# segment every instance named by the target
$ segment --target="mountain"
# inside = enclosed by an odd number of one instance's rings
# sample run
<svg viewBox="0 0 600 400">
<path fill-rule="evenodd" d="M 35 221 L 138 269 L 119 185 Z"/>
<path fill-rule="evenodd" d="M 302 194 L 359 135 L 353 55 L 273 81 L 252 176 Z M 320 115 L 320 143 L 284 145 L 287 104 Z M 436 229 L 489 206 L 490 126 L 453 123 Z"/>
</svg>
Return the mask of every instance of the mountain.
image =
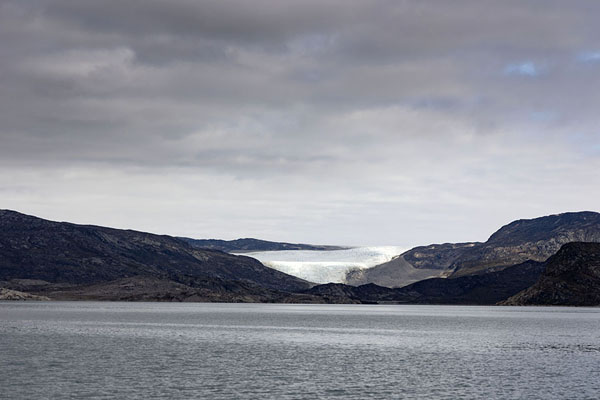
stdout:
<svg viewBox="0 0 600 400">
<path fill-rule="evenodd" d="M 600 242 L 600 214 L 593 212 L 572 212 L 532 219 L 524 219 L 515 221 L 503 227 L 491 236 L 486 242 L 467 249 L 452 265 L 453 271 L 452 277 L 461 276 L 496 268 L 512 265 L 527 260 L 544 261 L 559 250 L 562 245 L 571 242 Z"/>
<path fill-rule="evenodd" d="M 166 282 L 170 281 L 191 287 L 199 286 L 204 289 L 209 282 L 218 285 L 233 281 L 244 283 L 251 292 L 259 288 L 278 291 L 298 291 L 310 287 L 310 283 L 264 266 L 258 261 L 249 257 L 233 255 L 218 251 L 194 248 L 186 242 L 173 237 L 134 231 L 50 221 L 7 210 L 0 210 L 0 281 L 27 280 L 39 280 L 49 283 L 56 291 L 62 287 L 85 287 L 133 277 L 153 278 Z"/>
<path fill-rule="evenodd" d="M 391 287 L 401 287 L 421 280 L 438 277 L 446 277 L 452 272 L 451 265 L 467 249 L 476 245 L 478 243 L 461 243 L 455 244 L 447 243 L 436 245 L 422 246 L 411 249 L 385 263 L 367 269 L 351 271 L 346 277 L 346 284 L 357 286 L 372 283 L 382 286 Z"/>
<path fill-rule="evenodd" d="M 11 299 L 112 300 L 139 301 L 200 301 L 245 302 L 463 304 L 523 304 L 600 305 L 600 243 L 575 242 L 561 245 L 555 255 L 551 252 L 561 243 L 583 237 L 600 242 L 600 214 L 587 212 L 563 214 L 514 222 L 500 229 L 484 243 L 469 243 L 434 245 L 417 247 L 357 278 L 374 277 L 391 283 L 411 279 L 420 280 L 401 287 L 391 288 L 371 283 L 360 285 L 330 284 L 313 286 L 308 282 L 267 267 L 251 257 L 233 255 L 221 251 L 197 248 L 178 238 L 134 231 L 50 221 L 7 210 L 0 210 L 0 298 Z M 431 278 L 426 275 L 443 276 Z"/>
<path fill-rule="evenodd" d="M 577 242 L 564 245 L 559 251 L 546 262 L 546 269 L 535 284 L 510 298 L 501 304 L 508 305 L 561 305 L 584 306 L 600 306 L 600 243 L 585 243 Z"/>
<path fill-rule="evenodd" d="M 352 286 L 341 284 L 330 284 L 314 286 L 303 293 L 324 297 L 327 302 L 342 303 L 397 303 L 420 304 L 456 304 L 493 305 L 510 297 L 535 283 L 544 269 L 544 263 L 532 261 L 527 262 L 498 271 L 469 276 L 458 277 L 454 279 L 436 278 L 423 280 L 404 287 L 394 289 L 371 284 Z"/>
<path fill-rule="evenodd" d="M 600 242 L 600 214 L 593 212 L 571 212 L 532 219 L 517 220 L 499 229 L 484 243 L 477 242 L 433 245 L 417 247 L 406 252 L 391 261 L 360 272 L 359 274 L 349 274 L 346 281 L 350 284 L 357 285 L 372 283 L 389 287 L 401 287 L 422 279 L 437 277 L 454 278 L 496 271 L 530 260 L 542 262 L 559 250 L 562 245 L 573 241 Z"/>
<path fill-rule="evenodd" d="M 463 276 L 452 279 L 438 278 L 423 280 L 401 288 L 396 289 L 396 298 L 410 303 L 429 304 L 459 304 L 492 305 L 504 300 L 530 286 L 535 283 L 544 270 L 544 262 L 527 261 L 501 270 L 474 275 Z"/>
<path fill-rule="evenodd" d="M 320 245 L 300 244 L 296 244 L 281 242 L 275 242 L 262 240 L 251 238 L 243 238 L 229 241 L 214 239 L 195 239 L 183 237 L 177 238 L 182 240 L 194 247 L 200 249 L 208 249 L 217 250 L 225 252 L 235 252 L 240 253 L 244 252 L 265 251 L 298 250 L 321 250 L 321 251 L 346 249 L 346 247 Z"/>
</svg>

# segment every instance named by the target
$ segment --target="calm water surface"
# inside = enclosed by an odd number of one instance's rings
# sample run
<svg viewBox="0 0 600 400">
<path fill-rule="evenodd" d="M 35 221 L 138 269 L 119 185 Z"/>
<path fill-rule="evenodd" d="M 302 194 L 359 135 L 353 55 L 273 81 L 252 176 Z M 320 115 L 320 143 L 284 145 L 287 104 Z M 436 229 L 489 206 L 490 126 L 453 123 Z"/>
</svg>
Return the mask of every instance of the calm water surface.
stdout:
<svg viewBox="0 0 600 400">
<path fill-rule="evenodd" d="M 58 302 L 26 303 L 0 302 L 0 398 L 12 399 L 69 398 L 127 399 L 182 398 L 231 399 L 312 399 L 319 398 L 364 399 L 423 398 L 434 399 L 480 398 L 525 399 L 600 399 L 600 308 L 527 308 L 431 306 L 300 305 Z"/>
</svg>

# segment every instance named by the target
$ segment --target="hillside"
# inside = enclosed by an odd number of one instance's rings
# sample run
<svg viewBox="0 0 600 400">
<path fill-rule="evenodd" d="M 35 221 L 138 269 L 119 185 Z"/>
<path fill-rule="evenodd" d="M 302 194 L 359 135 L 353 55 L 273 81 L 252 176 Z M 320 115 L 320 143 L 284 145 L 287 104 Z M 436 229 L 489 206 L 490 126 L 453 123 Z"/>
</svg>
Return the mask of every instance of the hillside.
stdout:
<svg viewBox="0 0 600 400">
<path fill-rule="evenodd" d="M 50 221 L 7 210 L 0 210 L 0 281 L 11 281 L 17 279 L 42 280 L 55 285 L 81 286 L 101 284 L 120 279 L 141 276 L 191 285 L 199 279 L 247 282 L 252 285 L 272 290 L 295 291 L 308 288 L 310 283 L 266 267 L 256 260 L 249 257 L 231 255 L 218 251 L 197 249 L 176 238 L 134 231 Z"/>
<path fill-rule="evenodd" d="M 478 242 L 451 244 L 438 244 L 413 248 L 391 261 L 360 272 L 347 275 L 347 283 L 357 285 L 372 283 L 389 287 L 402 287 L 422 279 L 437 277 L 445 277 L 454 278 L 495 271 L 531 260 L 541 262 L 556 253 L 562 245 L 573 241 L 600 242 L 600 214 L 595 212 L 571 212 L 532 219 L 517 220 L 499 229 L 484 243 Z"/>
<path fill-rule="evenodd" d="M 451 272 L 450 266 L 466 249 L 476 245 L 476 243 L 466 243 L 452 244 L 448 243 L 438 245 L 420 246 L 405 252 L 389 261 L 371 268 L 352 271 L 346 275 L 346 284 L 357 286 L 372 283 L 382 286 L 391 287 L 401 287 L 425 279 L 448 276 Z"/>
<path fill-rule="evenodd" d="M 544 261 L 559 250 L 562 245 L 571 242 L 600 242 L 600 214 L 593 212 L 572 212 L 532 219 L 517 220 L 503 227 L 493 234 L 485 243 L 479 244 L 465 251 L 452 265 L 454 272 L 452 276 L 461 276 L 479 272 L 485 270 L 512 265 L 527 260 Z"/>
<path fill-rule="evenodd" d="M 338 284 L 319 285 L 306 290 L 305 293 L 322 297 L 328 301 L 339 303 L 345 302 L 352 303 L 396 303 L 419 304 L 454 304 L 493 305 L 510 297 L 535 283 L 544 269 L 544 263 L 530 261 L 498 271 L 462 277 L 454 279 L 435 278 L 423 280 L 404 287 L 393 289 L 372 284 L 353 286 Z"/>
<path fill-rule="evenodd" d="M 412 303 L 427 304 L 459 304 L 492 305 L 504 300 L 535 283 L 545 268 L 544 262 L 527 261 L 498 271 L 459 277 L 453 279 L 435 278 L 425 280 L 397 289 L 395 293 L 396 299 Z"/>
<path fill-rule="evenodd" d="M 534 285 L 513 296 L 502 304 L 507 305 L 561 305 L 584 306 L 600 306 L 600 243 L 570 243 L 563 246 L 557 254 L 553 256 L 547 261 L 545 271 Z"/>
</svg>

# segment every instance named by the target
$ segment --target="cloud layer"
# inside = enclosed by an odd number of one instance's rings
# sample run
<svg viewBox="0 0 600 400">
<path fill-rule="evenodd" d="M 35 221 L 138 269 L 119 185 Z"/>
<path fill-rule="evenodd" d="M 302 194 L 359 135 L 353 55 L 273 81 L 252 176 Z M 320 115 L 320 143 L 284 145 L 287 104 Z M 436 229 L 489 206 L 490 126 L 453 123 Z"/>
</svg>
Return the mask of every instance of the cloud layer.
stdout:
<svg viewBox="0 0 600 400">
<path fill-rule="evenodd" d="M 600 191 L 600 129 L 598 120 L 600 71 L 597 17 L 600 7 L 597 1 L 476 1 L 216 1 L 114 1 L 87 2 L 65 1 L 3 1 L 0 6 L 0 206 L 47 217 L 199 237 L 255 236 L 268 239 L 339 244 L 385 244 L 405 246 L 439 241 L 484 240 L 496 227 L 513 219 L 579 209 L 597 210 Z"/>
</svg>

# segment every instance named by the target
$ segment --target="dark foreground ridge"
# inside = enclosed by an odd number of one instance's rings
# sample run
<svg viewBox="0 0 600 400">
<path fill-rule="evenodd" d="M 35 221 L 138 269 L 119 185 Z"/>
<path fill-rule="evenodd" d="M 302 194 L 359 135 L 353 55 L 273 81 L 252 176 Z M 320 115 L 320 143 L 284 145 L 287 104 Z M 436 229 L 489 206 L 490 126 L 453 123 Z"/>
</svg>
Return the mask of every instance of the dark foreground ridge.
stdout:
<svg viewBox="0 0 600 400">
<path fill-rule="evenodd" d="M 561 248 L 557 254 L 553 256 L 547 261 L 545 271 L 534 285 L 513 296 L 502 304 L 509 305 L 561 305 L 584 306 L 600 306 L 600 243 L 569 243 Z"/>
</svg>

